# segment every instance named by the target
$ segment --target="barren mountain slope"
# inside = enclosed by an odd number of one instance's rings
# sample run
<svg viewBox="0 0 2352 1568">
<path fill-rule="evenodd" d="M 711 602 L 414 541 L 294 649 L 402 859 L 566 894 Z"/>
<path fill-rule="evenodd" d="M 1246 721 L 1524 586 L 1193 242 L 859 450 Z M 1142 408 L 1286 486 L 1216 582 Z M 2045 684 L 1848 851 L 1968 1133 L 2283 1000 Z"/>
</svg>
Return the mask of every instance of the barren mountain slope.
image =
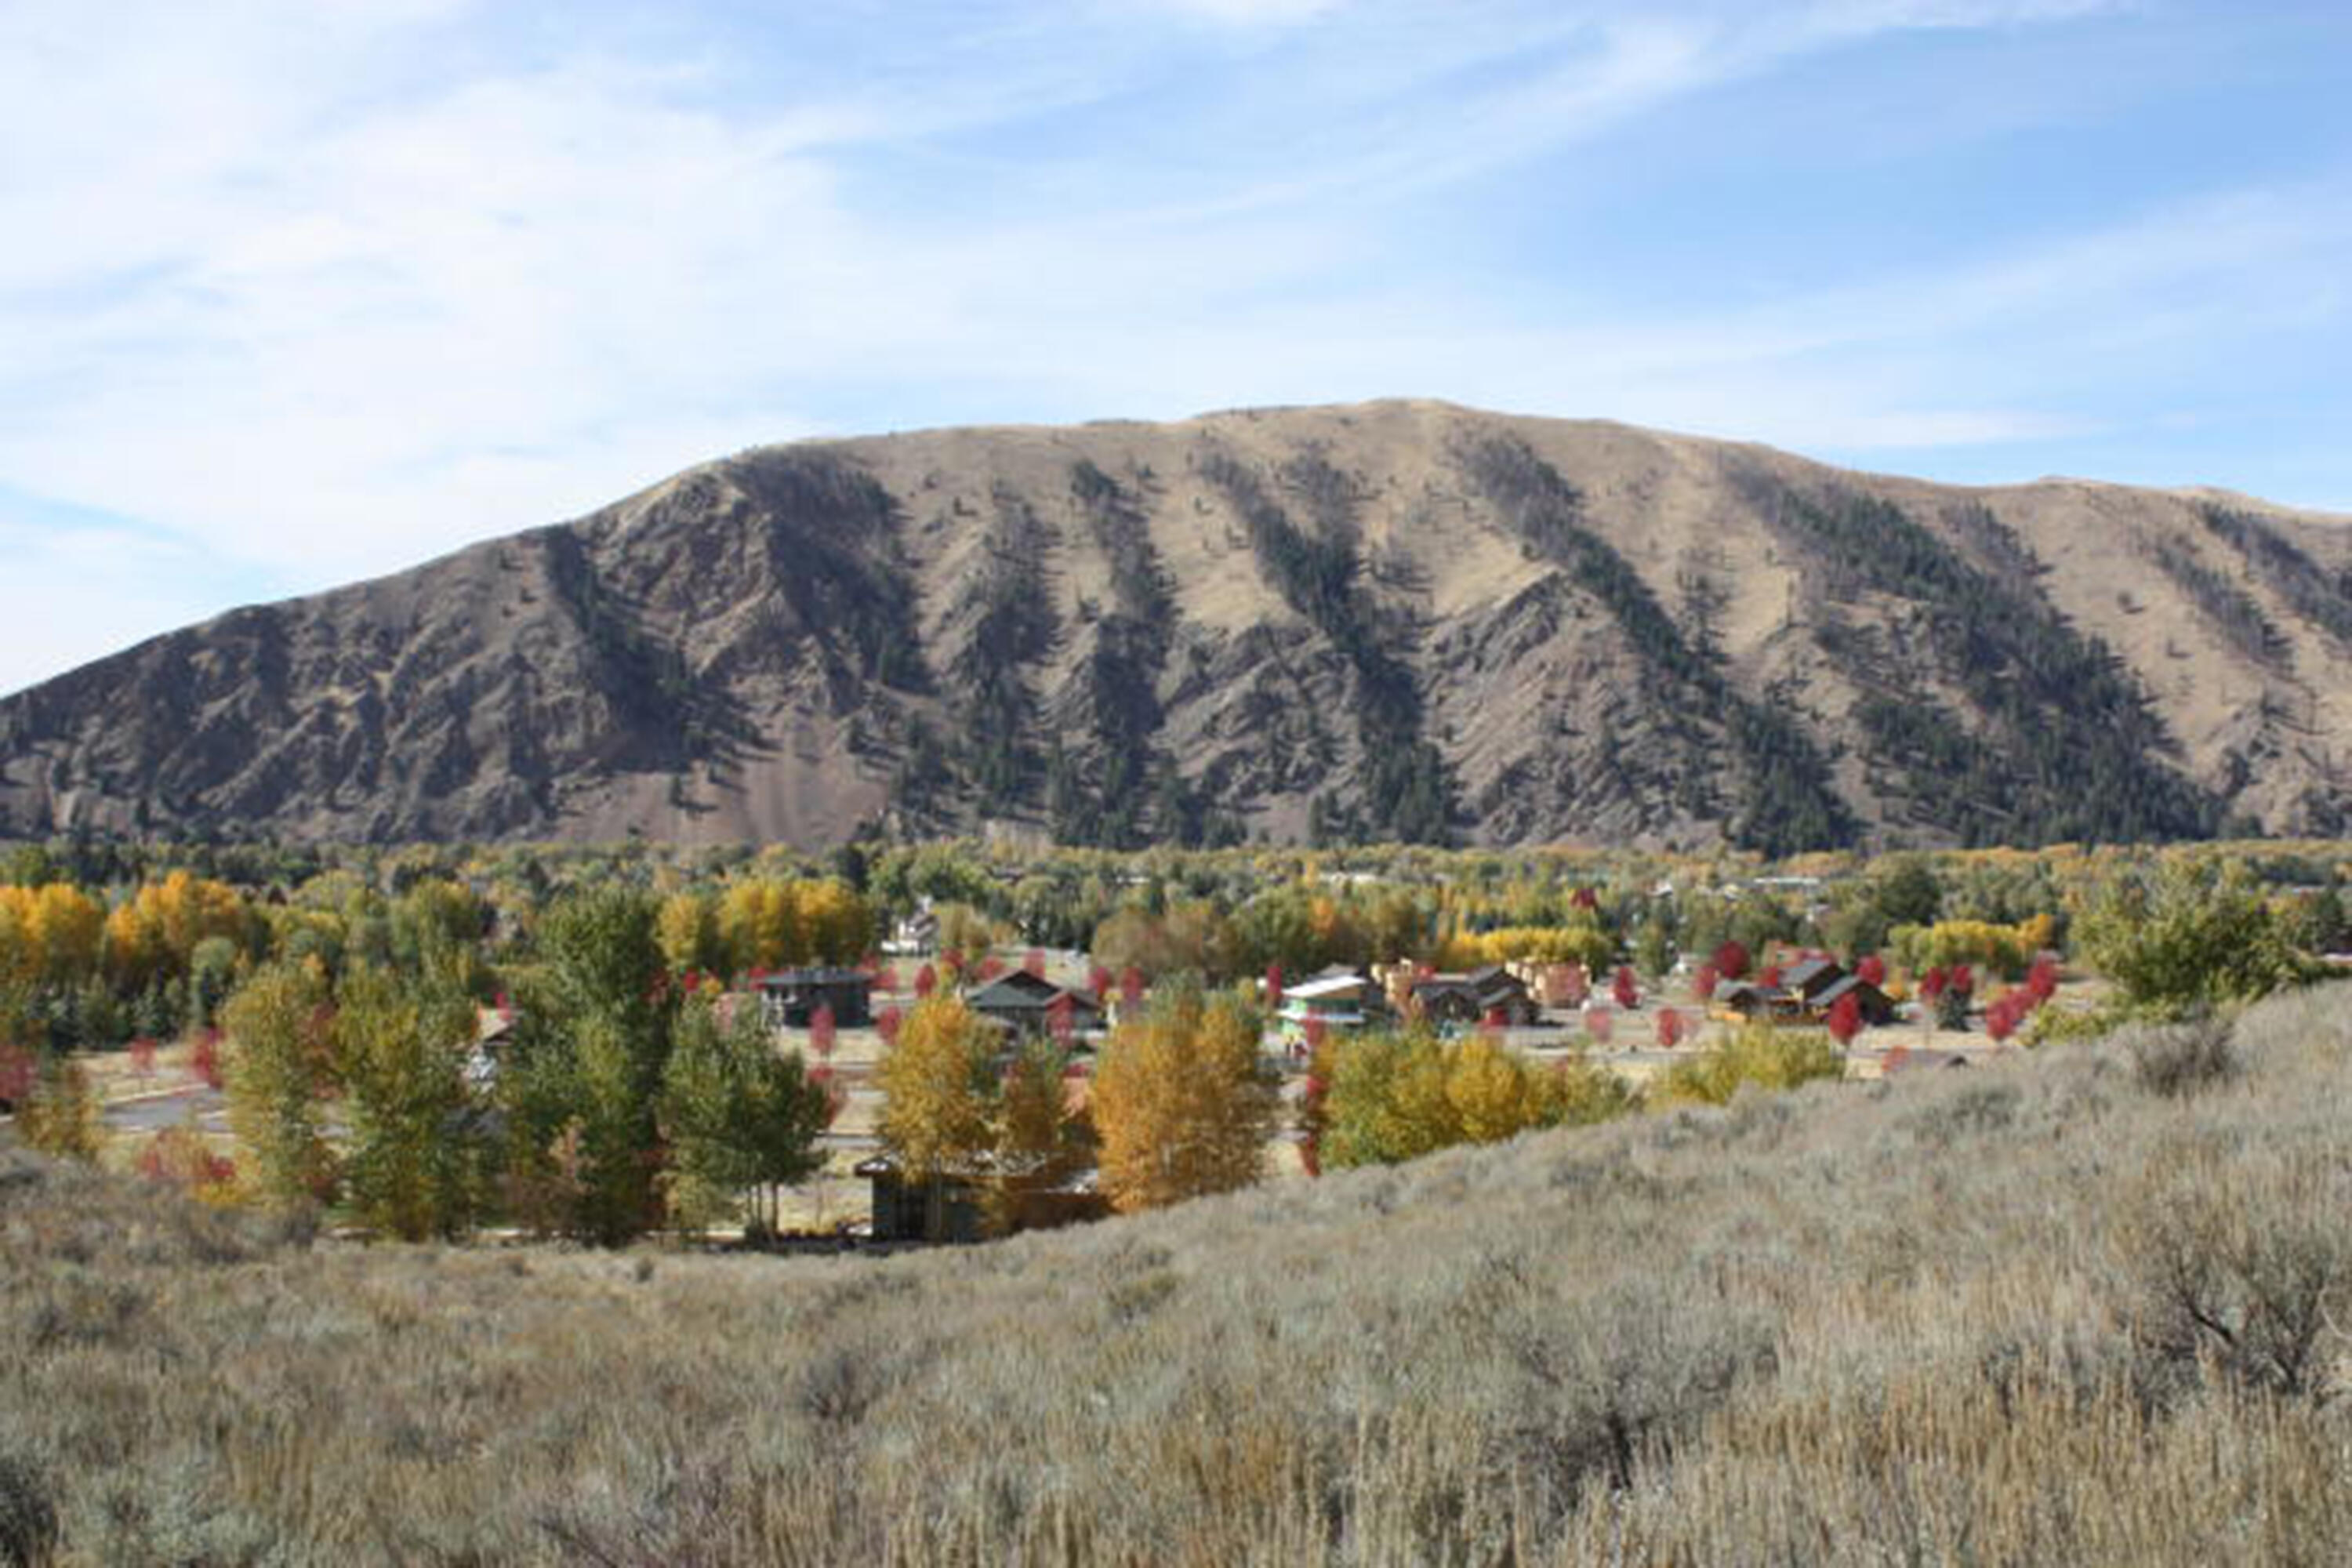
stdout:
<svg viewBox="0 0 2352 1568">
<path fill-rule="evenodd" d="M 477 546 L 391 578 L 225 617 L 159 638 L 0 702 L 0 834 L 89 828 L 370 838 L 500 837 L 839 839 L 866 822 L 939 830 L 1010 819 L 1085 843 L 1268 834 L 1759 845 L 2196 836 L 2229 823 L 2287 834 L 2352 832 L 2352 526 L 2210 491 L 2155 492 L 2070 480 L 1975 490 L 1843 472 L 1768 450 L 1599 424 L 1497 416 L 1426 402 L 1225 413 L 1172 425 L 950 430 L 766 448 L 697 468 L 583 520 Z"/>
</svg>

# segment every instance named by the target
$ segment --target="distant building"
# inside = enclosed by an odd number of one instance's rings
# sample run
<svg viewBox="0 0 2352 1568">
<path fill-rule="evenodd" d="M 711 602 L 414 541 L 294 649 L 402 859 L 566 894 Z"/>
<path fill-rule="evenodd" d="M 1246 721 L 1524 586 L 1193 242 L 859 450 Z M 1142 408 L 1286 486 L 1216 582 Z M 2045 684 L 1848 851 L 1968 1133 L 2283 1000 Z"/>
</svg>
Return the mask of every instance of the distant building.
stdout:
<svg viewBox="0 0 2352 1568">
<path fill-rule="evenodd" d="M 1283 1005 L 1277 1015 L 1283 1039 L 1294 1046 L 1306 1044 L 1311 1026 L 1323 1031 L 1360 1029 L 1382 1009 L 1378 990 L 1369 978 L 1351 970 L 1328 971 L 1285 988 Z"/>
<path fill-rule="evenodd" d="M 1851 974 L 1832 960 L 1817 956 L 1795 962 L 1782 968 L 1776 984 L 1760 982 L 1726 981 L 1718 983 L 1710 1005 L 1717 1017 L 1822 1025 L 1840 1000 L 1852 994 L 1864 1025 L 1876 1028 L 1895 1021 L 1895 1003 L 1876 985 Z"/>
<path fill-rule="evenodd" d="M 1098 1189 L 1097 1173 L 1091 1166 L 1074 1170 L 1060 1164 L 1003 1178 L 982 1164 L 928 1181 L 907 1177 L 893 1156 L 886 1152 L 858 1163 L 854 1173 L 870 1182 L 872 1237 L 876 1240 L 965 1242 L 980 1241 L 992 1234 L 991 1211 L 994 1209 L 999 1232 L 1051 1228 L 1107 1217 L 1111 1207 Z"/>
<path fill-rule="evenodd" d="M 753 981 L 761 997 L 764 1019 L 772 1028 L 808 1029 L 820 1007 L 830 1007 L 834 1023 L 840 1027 L 863 1027 L 871 1022 L 872 976 L 861 971 L 826 967 L 790 969 L 761 973 Z"/>
<path fill-rule="evenodd" d="M 1414 981 L 1411 992 L 1423 1017 L 1433 1023 L 1469 1027 L 1495 1019 L 1508 1026 L 1525 1026 L 1535 1023 L 1539 1012 L 1524 982 L 1497 964 L 1464 973 L 1436 973 Z"/>
<path fill-rule="evenodd" d="M 926 900 L 916 911 L 896 922 L 889 937 L 883 942 L 880 948 L 885 954 L 901 956 L 927 954 L 936 951 L 940 927 L 938 918 Z"/>
<path fill-rule="evenodd" d="M 1102 1003 L 1091 992 L 1057 985 L 1023 969 L 1012 970 L 966 994 L 964 1003 L 975 1013 L 1024 1035 L 1040 1037 L 1051 1033 L 1056 1007 L 1067 1006 L 1070 1030 L 1075 1034 L 1087 1034 L 1100 1028 L 1104 1011 Z"/>
</svg>

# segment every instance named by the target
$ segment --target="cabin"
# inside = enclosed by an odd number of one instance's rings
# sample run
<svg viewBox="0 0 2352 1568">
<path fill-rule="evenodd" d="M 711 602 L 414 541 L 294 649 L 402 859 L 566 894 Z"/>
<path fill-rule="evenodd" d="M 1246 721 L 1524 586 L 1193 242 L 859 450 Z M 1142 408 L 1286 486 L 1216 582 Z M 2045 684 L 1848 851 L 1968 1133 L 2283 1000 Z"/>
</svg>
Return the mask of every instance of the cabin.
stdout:
<svg viewBox="0 0 2352 1568">
<path fill-rule="evenodd" d="M 1719 981 L 1710 1002 L 1710 1013 L 1717 1018 L 1734 1022 L 1796 1022 L 1801 1016 L 1797 1001 L 1784 987 L 1754 981 Z"/>
<path fill-rule="evenodd" d="M 1097 1173 L 1092 1167 L 1072 1170 L 1059 1165 L 1001 1181 L 981 1166 L 928 1181 L 908 1177 L 892 1154 L 882 1152 L 860 1162 L 853 1170 L 871 1184 L 870 1237 L 877 1241 L 975 1242 L 997 1234 L 1090 1222 L 1109 1215 L 1110 1205 L 1098 1189 Z M 936 1205 L 938 1224 L 934 1233 L 929 1223 Z M 1001 1218 L 1001 1229 L 992 1226 L 992 1212 Z"/>
<path fill-rule="evenodd" d="M 1368 977 L 1350 970 L 1328 970 L 1286 989 L 1277 1018 L 1284 1041 L 1295 1047 L 1307 1044 L 1310 1031 L 1354 1030 L 1361 1027 L 1381 1010 L 1378 989 Z"/>
<path fill-rule="evenodd" d="M 834 1025 L 842 1027 L 863 1027 L 871 1023 L 872 976 L 861 971 L 829 967 L 814 967 L 765 972 L 753 977 L 767 1024 L 773 1029 L 807 1029 L 820 1008 L 830 1008 Z"/>
<path fill-rule="evenodd" d="M 1497 1018 L 1506 1026 L 1527 1026 L 1536 1023 L 1539 1012 L 1524 981 L 1496 964 L 1465 973 L 1437 973 L 1414 981 L 1411 993 L 1423 1017 L 1434 1024 L 1473 1027 Z"/>
<path fill-rule="evenodd" d="M 1826 1022 L 1832 1009 L 1848 994 L 1854 998 L 1863 1024 L 1875 1028 L 1895 1021 L 1895 1005 L 1878 986 L 1850 973 L 1832 960 L 1816 957 L 1795 962 L 1781 969 L 1777 984 L 1741 981 L 1718 983 L 1710 1007 L 1717 1017 L 1737 1020 L 1821 1025 Z"/>
<path fill-rule="evenodd" d="M 1053 1032 L 1056 1008 L 1067 1007 L 1069 1033 L 1076 1037 L 1099 1030 L 1104 1014 L 1102 1003 L 1089 991 L 1057 985 L 1024 970 L 1013 970 L 965 994 L 965 1004 L 976 1014 L 1024 1037 L 1044 1037 Z"/>
<path fill-rule="evenodd" d="M 928 954 L 936 951 L 940 931 L 940 921 L 926 901 L 924 906 L 896 922 L 889 936 L 880 946 L 884 953 L 895 956 Z"/>
</svg>

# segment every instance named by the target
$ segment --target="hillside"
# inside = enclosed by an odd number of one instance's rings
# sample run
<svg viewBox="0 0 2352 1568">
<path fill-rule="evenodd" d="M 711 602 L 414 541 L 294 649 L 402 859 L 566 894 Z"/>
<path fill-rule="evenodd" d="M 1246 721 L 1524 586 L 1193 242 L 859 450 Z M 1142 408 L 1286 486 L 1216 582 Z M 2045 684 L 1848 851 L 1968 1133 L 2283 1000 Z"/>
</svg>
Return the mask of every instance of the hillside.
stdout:
<svg viewBox="0 0 2352 1568">
<path fill-rule="evenodd" d="M 882 1260 L 303 1245 L 116 1178 L 0 1155 L 0 1559 L 80 1562 L 1308 1564 L 1635 1563 L 2177 1564 L 2342 1562 L 2352 1555 L 2352 1443 L 2346 1423 L 2352 1241 L 2342 1225 L 2352 1161 L 2352 1017 L 2331 994 L 2270 1001 L 2236 1025 L 2233 1076 L 2181 1076 L 2183 1036 L 2144 1033 L 1870 1086 L 1830 1085 L 1246 1192 L 1131 1220 Z"/>
<path fill-rule="evenodd" d="M 2158 492 L 2068 480 L 1973 490 L 1837 470 L 1768 450 L 1600 424 L 1496 416 L 1434 403 L 1222 413 L 1178 424 L 950 430 L 762 448 L 695 468 L 584 519 L 478 545 L 401 574 L 180 630 L 0 701 L 0 837 L 69 830 L 336 839 L 520 838 L 837 841 L 866 824 L 921 833 L 1008 823 L 1079 844 L 1362 836 L 1499 844 L 1558 840 L 1761 847 L 2200 837 L 2221 828 L 2331 837 L 2352 831 L 2352 525 L 2210 491 Z"/>
</svg>

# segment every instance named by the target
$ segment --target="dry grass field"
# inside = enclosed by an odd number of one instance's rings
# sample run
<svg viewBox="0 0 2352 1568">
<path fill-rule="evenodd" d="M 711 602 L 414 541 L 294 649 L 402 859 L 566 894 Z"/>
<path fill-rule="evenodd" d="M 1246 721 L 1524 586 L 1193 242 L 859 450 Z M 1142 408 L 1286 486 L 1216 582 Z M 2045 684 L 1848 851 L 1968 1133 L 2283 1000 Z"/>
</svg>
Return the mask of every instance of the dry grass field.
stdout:
<svg viewBox="0 0 2352 1568">
<path fill-rule="evenodd" d="M 2352 1001 L 2340 988 L 2277 999 L 2219 1035 L 2153 1031 L 1874 1084 L 1833 1084 L 1250 1192 L 1128 1222 L 883 1259 L 327 1246 L 251 1218 L 170 1205 L 128 1180 L 0 1156 L 0 1562 L 94 1563 L 2331 1563 L 2351 1561 Z"/>
</svg>

